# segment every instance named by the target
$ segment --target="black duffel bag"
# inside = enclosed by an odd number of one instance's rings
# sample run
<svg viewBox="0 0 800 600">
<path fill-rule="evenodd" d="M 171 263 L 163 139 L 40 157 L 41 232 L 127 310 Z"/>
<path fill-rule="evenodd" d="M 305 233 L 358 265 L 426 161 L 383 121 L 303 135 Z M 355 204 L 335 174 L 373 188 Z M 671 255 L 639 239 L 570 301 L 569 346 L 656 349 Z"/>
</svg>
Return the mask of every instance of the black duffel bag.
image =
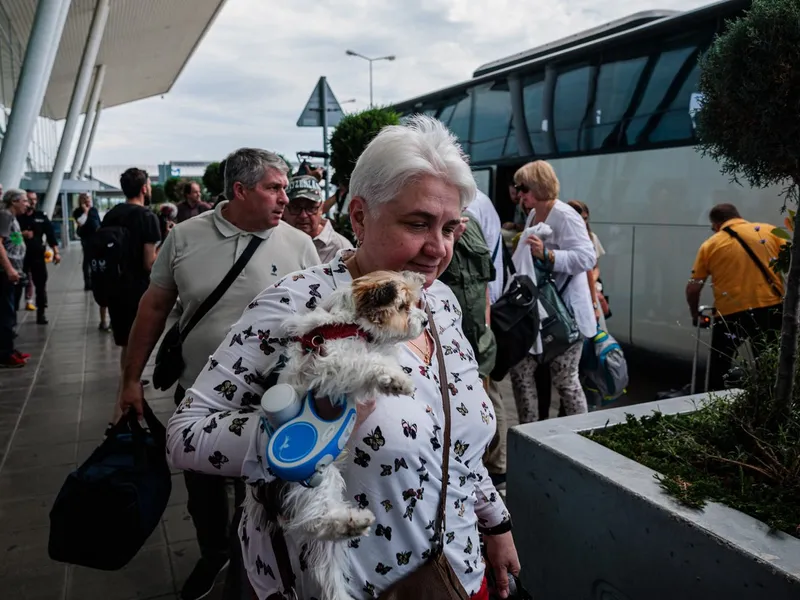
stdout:
<svg viewBox="0 0 800 600">
<path fill-rule="evenodd" d="M 538 305 L 538 288 L 527 275 L 517 273 L 505 247 L 504 257 L 511 279 L 506 291 L 491 307 L 491 328 L 497 341 L 497 351 L 495 365 L 490 375 L 493 380 L 500 381 L 507 375 L 508 371 L 522 360 L 529 352 L 535 342 L 540 329 Z"/>
<path fill-rule="evenodd" d="M 158 525 L 168 502 L 171 491 L 171 476 L 166 457 L 166 429 L 155 416 L 149 406 L 144 404 L 144 417 L 149 430 L 142 428 L 134 411 L 122 417 L 119 422 L 108 430 L 106 439 L 79 468 L 68 476 L 51 509 L 48 552 L 52 560 L 103 570 L 116 570 L 125 566 L 137 553 Z"/>
</svg>

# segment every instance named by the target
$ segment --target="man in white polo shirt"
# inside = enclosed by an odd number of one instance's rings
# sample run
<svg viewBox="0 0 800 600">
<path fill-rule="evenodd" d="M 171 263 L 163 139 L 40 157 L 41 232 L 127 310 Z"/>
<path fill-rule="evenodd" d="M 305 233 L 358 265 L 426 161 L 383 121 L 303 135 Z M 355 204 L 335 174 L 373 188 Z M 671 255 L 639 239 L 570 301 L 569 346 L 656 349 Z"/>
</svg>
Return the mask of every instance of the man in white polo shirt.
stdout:
<svg viewBox="0 0 800 600">
<path fill-rule="evenodd" d="M 283 214 L 283 219 L 292 226 L 307 234 L 311 237 L 323 264 L 330 262 L 339 250 L 352 248 L 350 241 L 335 231 L 330 221 L 322 218 L 323 204 L 323 195 L 321 187 L 315 177 L 307 175 L 291 177 L 287 191 L 289 203 Z"/>
<path fill-rule="evenodd" d="M 180 323 L 183 328 L 197 309 L 222 280 L 255 237 L 262 240 L 249 261 L 221 298 L 191 331 L 181 347 L 185 366 L 175 394 L 175 402 L 179 403 L 228 331 L 256 295 L 285 275 L 321 263 L 310 237 L 280 220 L 288 202 L 286 194 L 288 167 L 278 155 L 264 150 L 243 148 L 227 156 L 224 176 L 227 201 L 219 202 L 215 208 L 175 226 L 164 241 L 151 272 L 150 285 L 139 305 L 137 316 L 130 334 L 120 402 L 123 412 L 133 405 L 141 413 L 143 395 L 140 378 L 150 355 L 159 339 L 178 296 L 184 307 Z M 188 495 L 188 509 L 196 528 L 201 557 L 181 592 L 181 600 L 195 600 L 209 594 L 218 575 L 228 564 L 230 557 L 230 525 L 227 508 L 228 501 L 224 478 L 196 473 L 184 472 Z M 239 573 L 231 570 L 227 581 L 232 585 L 238 582 Z"/>
</svg>

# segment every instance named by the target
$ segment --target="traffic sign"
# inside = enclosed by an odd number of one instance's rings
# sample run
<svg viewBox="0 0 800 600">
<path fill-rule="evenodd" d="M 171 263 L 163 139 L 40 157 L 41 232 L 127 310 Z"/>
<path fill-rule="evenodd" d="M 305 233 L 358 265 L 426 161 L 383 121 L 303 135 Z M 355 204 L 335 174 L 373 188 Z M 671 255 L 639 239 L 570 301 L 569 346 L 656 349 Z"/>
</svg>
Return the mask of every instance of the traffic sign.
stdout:
<svg viewBox="0 0 800 600">
<path fill-rule="evenodd" d="M 297 122 L 297 127 L 335 127 L 344 115 L 342 108 L 336 99 L 325 77 L 320 77 L 310 97 Z M 323 111 L 319 108 L 324 104 L 326 105 L 326 115 L 327 119 L 324 119 Z"/>
</svg>

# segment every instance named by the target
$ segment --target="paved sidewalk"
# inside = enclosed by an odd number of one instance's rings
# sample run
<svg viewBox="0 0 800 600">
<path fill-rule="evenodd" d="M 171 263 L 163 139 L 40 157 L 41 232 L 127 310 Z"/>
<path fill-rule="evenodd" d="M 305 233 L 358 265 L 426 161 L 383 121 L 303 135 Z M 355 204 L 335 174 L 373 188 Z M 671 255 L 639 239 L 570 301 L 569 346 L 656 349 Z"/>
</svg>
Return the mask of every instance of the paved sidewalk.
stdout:
<svg viewBox="0 0 800 600">
<path fill-rule="evenodd" d="M 119 353 L 110 334 L 98 331 L 99 313 L 90 293 L 83 290 L 80 247 L 71 246 L 60 266 L 49 265 L 49 326 L 35 325 L 35 313 L 20 312 L 18 348 L 33 355 L 23 370 L 0 370 L 0 597 L 4 600 L 119 600 L 174 599 L 199 556 L 191 521 L 185 508 L 186 492 L 182 476 L 174 473 L 172 495 L 161 524 L 133 561 L 118 572 L 105 572 L 55 563 L 48 558 L 49 510 L 67 474 L 87 458 L 100 441 L 112 413 L 117 384 Z M 174 409 L 171 392 L 159 392 L 150 387 L 145 393 L 156 415 L 165 423 Z M 220 598 L 219 588 L 209 598 Z"/>
</svg>

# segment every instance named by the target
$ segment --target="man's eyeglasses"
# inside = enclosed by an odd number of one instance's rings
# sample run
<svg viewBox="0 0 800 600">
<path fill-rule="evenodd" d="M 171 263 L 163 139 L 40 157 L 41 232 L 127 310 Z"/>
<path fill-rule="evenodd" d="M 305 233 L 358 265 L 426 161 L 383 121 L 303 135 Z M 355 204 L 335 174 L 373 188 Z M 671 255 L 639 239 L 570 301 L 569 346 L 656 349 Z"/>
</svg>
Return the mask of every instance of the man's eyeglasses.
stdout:
<svg viewBox="0 0 800 600">
<path fill-rule="evenodd" d="M 303 212 L 310 216 L 316 213 L 319 209 L 319 204 L 310 205 L 302 204 L 297 204 L 290 202 L 286 207 L 287 212 L 288 212 L 294 216 L 298 216 Z"/>
<path fill-rule="evenodd" d="M 527 193 L 531 190 L 530 189 L 527 185 L 523 184 L 516 184 L 515 183 L 514 188 L 518 193 Z"/>
</svg>

